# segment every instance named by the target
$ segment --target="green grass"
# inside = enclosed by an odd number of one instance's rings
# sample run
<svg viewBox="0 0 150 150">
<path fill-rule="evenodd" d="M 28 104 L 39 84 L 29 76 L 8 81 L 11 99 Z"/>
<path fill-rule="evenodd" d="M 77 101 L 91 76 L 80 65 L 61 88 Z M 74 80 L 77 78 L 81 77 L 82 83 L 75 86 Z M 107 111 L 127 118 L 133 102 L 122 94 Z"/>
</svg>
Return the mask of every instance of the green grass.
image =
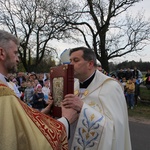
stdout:
<svg viewBox="0 0 150 150">
<path fill-rule="evenodd" d="M 140 118 L 142 118 L 150 120 L 150 104 L 143 103 L 139 102 L 137 106 L 133 107 L 135 108 L 131 110 L 130 108 L 128 111 L 129 117 Z"/>
<path fill-rule="evenodd" d="M 140 96 L 142 100 L 145 100 L 150 101 L 150 89 L 149 91 L 146 87 L 142 86 L 144 87 L 140 87 Z"/>
</svg>

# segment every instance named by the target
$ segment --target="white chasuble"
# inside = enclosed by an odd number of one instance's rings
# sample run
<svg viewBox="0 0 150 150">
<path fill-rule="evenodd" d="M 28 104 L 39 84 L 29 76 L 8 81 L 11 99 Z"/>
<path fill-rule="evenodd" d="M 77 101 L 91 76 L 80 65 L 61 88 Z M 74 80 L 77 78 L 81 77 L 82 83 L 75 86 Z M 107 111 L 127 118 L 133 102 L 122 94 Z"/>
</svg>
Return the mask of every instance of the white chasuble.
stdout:
<svg viewBox="0 0 150 150">
<path fill-rule="evenodd" d="M 69 143 L 70 150 L 131 150 L 131 146 L 129 130 L 128 119 L 127 108 L 125 99 L 123 91 L 121 86 L 118 82 L 111 78 L 105 75 L 98 71 L 96 71 L 95 77 L 88 87 L 84 91 L 81 98 L 84 102 L 80 115 L 77 121 L 71 127 L 71 137 Z M 75 86 L 75 94 L 81 95 L 80 94 L 79 84 L 76 81 Z"/>
</svg>

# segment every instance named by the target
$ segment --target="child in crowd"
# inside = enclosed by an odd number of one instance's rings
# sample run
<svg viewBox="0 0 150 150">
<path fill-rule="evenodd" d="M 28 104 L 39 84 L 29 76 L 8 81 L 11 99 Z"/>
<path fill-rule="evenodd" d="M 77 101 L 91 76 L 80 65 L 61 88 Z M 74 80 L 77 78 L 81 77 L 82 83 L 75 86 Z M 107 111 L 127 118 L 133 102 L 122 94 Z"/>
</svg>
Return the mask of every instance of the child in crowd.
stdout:
<svg viewBox="0 0 150 150">
<path fill-rule="evenodd" d="M 46 79 L 44 81 L 44 86 L 42 87 L 42 91 L 44 94 L 44 99 L 47 105 L 48 97 L 48 96 L 50 92 L 50 80 Z"/>
<path fill-rule="evenodd" d="M 132 109 L 134 108 L 134 99 L 135 85 L 133 79 L 134 78 L 130 78 L 130 80 L 129 78 L 126 85 L 127 99 L 129 108 Z"/>
<path fill-rule="evenodd" d="M 44 108 L 45 108 L 44 94 L 42 91 L 42 87 L 39 83 L 36 87 L 35 92 L 33 95 L 33 103 L 32 107 L 40 111 Z"/>
</svg>

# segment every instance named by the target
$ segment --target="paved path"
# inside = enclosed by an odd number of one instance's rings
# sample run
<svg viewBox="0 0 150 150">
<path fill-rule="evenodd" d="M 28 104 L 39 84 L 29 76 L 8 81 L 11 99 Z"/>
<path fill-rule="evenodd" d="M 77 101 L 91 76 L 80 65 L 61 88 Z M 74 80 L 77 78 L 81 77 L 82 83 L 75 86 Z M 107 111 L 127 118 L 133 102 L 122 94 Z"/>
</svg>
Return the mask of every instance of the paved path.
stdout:
<svg viewBox="0 0 150 150">
<path fill-rule="evenodd" d="M 150 124 L 148 123 L 141 123 L 137 121 L 129 121 L 130 131 L 131 136 L 132 150 L 150 150 Z"/>
</svg>

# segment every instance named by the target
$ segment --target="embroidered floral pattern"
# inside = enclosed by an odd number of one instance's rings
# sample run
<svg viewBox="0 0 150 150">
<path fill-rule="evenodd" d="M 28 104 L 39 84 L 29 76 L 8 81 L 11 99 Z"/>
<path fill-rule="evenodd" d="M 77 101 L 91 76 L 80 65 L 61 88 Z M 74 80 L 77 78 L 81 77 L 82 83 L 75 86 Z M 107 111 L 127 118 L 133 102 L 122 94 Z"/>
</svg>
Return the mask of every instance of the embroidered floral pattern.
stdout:
<svg viewBox="0 0 150 150">
<path fill-rule="evenodd" d="M 98 123 L 102 121 L 104 117 L 102 115 L 101 117 L 97 119 L 94 114 L 92 114 L 89 116 L 87 115 L 89 115 L 87 111 L 89 109 L 85 108 L 84 111 L 84 117 L 82 121 L 82 127 L 78 128 L 78 133 L 77 140 L 76 140 L 79 145 L 80 146 L 74 146 L 74 150 L 79 150 L 80 148 L 78 147 L 82 147 L 82 149 L 91 148 L 93 148 L 97 139 L 100 138 L 101 134 L 100 136 L 99 132 L 95 132 L 101 129 L 98 128 L 101 128 L 100 124 Z"/>
</svg>

